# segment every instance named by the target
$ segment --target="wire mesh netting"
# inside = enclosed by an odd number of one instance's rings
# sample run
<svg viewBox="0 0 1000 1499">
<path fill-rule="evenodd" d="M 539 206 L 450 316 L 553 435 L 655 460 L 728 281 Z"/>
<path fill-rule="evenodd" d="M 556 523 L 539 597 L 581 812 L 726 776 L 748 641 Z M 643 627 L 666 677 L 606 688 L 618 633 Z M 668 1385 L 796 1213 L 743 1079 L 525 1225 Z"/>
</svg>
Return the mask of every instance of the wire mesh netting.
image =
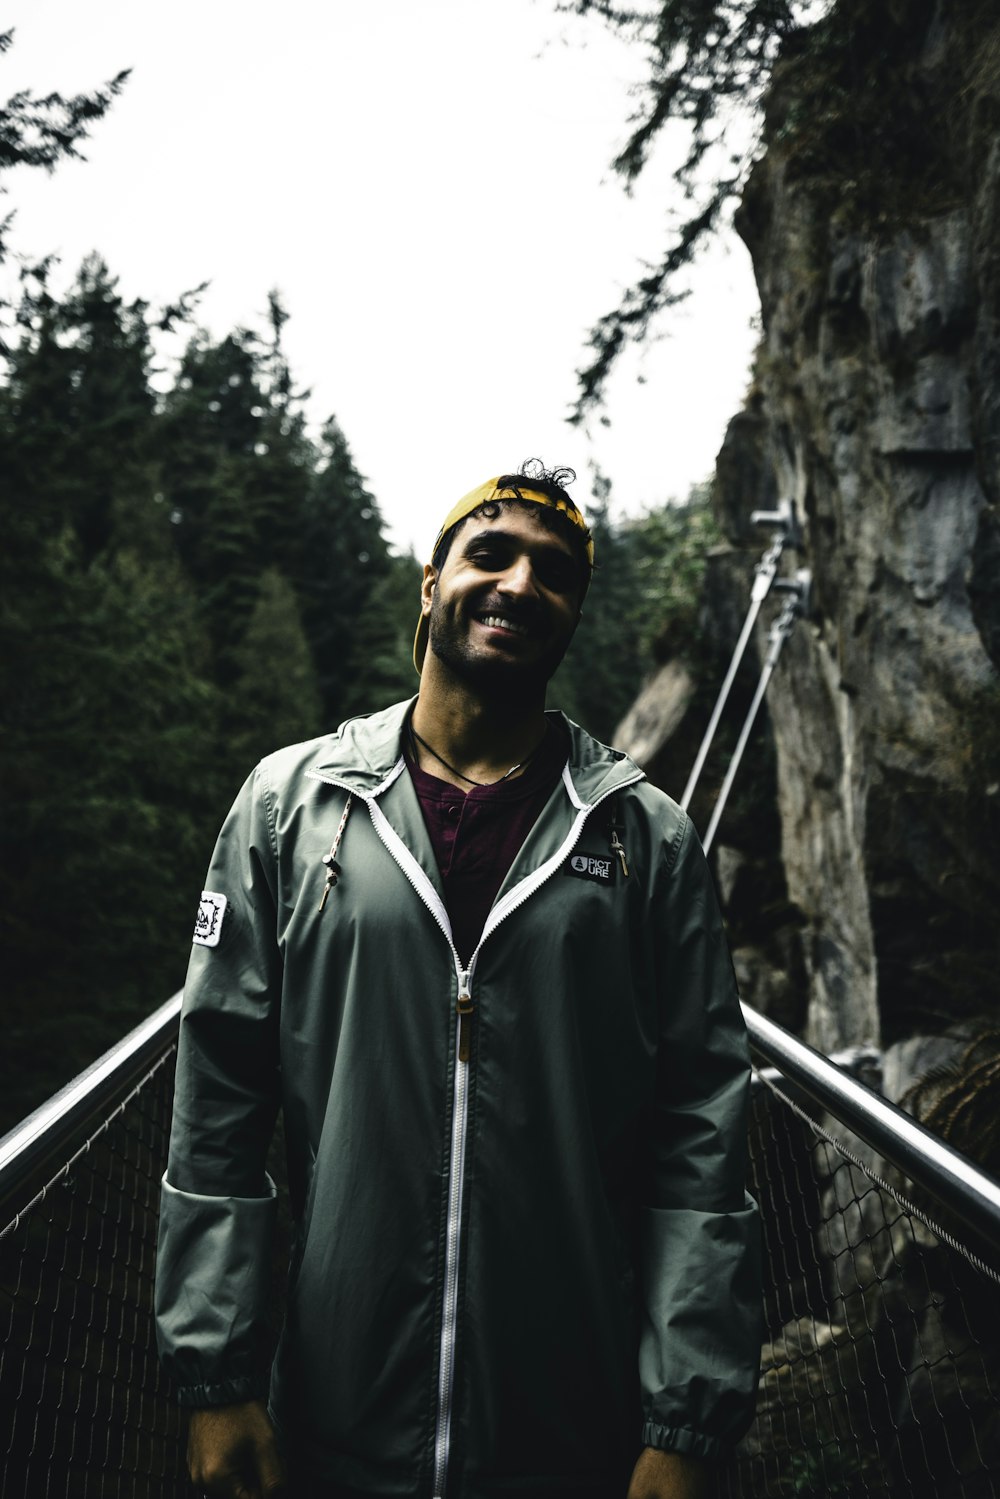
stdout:
<svg viewBox="0 0 1000 1499">
<path fill-rule="evenodd" d="M 0 1233 L 0 1449 L 4 1463 L 0 1489 L 5 1499 L 78 1499 L 143 1499 L 186 1494 L 181 1416 L 168 1397 L 156 1358 L 152 1316 L 152 1289 L 160 1177 L 165 1165 L 172 1098 L 173 1048 Z"/>
<path fill-rule="evenodd" d="M 971 1262 L 956 1245 L 953 1223 L 934 1231 L 935 1212 L 914 1210 L 911 1190 L 861 1141 L 830 1119 L 812 1117 L 777 1074 L 757 1073 L 751 1131 L 751 1189 L 761 1204 L 765 1253 L 765 1333 L 757 1417 L 734 1460 L 719 1473 L 718 1493 L 726 1497 L 809 1496 L 838 1499 L 902 1495 L 922 1499 L 998 1499 L 1000 1491 L 1000 1283 L 990 1265 Z M 0 1233 L 0 1444 L 3 1499 L 88 1495 L 99 1499 L 180 1499 L 191 1492 L 184 1471 L 183 1422 L 158 1368 L 152 1326 L 152 1281 L 160 1177 L 166 1160 L 174 1061 L 172 1049 Z"/>
<path fill-rule="evenodd" d="M 913 1189 L 864 1143 L 828 1116 L 811 1118 L 777 1074 L 757 1072 L 751 1127 L 751 1189 L 760 1203 L 764 1243 L 766 1327 L 756 1419 L 733 1462 L 719 1476 L 718 1493 L 727 1496 L 821 1496 L 826 1499 L 913 1495 L 913 1499 L 994 1499 L 1000 1494 L 1000 1286 L 993 1267 L 963 1253 L 961 1231 L 954 1223 L 936 1233 L 912 1204 Z"/>
</svg>

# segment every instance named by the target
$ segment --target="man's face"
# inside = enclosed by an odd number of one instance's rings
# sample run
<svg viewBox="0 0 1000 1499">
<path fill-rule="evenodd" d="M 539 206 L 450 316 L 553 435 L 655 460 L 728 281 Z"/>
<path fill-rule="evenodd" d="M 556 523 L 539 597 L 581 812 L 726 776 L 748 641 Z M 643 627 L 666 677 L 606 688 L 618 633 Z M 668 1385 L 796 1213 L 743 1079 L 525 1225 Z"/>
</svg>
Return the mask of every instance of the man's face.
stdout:
<svg viewBox="0 0 1000 1499">
<path fill-rule="evenodd" d="M 425 568 L 422 596 L 425 611 L 429 610 L 429 650 L 452 675 L 480 691 L 520 696 L 543 689 L 564 655 L 578 621 L 583 588 L 579 558 L 568 541 L 548 530 L 529 508 L 508 507 L 493 520 L 472 516 L 461 525 L 439 575 L 431 567 Z"/>
</svg>

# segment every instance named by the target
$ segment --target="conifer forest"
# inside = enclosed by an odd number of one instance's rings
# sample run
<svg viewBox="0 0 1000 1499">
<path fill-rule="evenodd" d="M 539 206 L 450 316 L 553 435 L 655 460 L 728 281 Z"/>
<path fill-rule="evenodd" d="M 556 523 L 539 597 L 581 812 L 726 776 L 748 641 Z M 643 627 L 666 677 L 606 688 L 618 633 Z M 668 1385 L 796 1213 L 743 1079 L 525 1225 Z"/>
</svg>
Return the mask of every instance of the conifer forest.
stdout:
<svg viewBox="0 0 1000 1499">
<path fill-rule="evenodd" d="M 280 346 L 282 308 L 273 300 L 267 335 L 238 330 L 215 345 L 194 331 L 164 390 L 156 390 L 155 326 L 184 313 L 123 304 L 108 268 L 93 258 L 61 302 L 47 291 L 44 272 L 25 280 L 0 393 L 3 528 L 2 637 L 4 732 L 3 920 L 14 1037 L 8 1099 L 37 1076 L 55 1087 L 174 990 L 182 979 L 185 928 L 213 834 L 240 782 L 268 748 L 316 734 L 358 708 L 410 693 L 407 645 L 416 562 L 389 553 L 375 499 L 354 466 L 348 442 L 333 420 L 311 441 Z"/>
</svg>

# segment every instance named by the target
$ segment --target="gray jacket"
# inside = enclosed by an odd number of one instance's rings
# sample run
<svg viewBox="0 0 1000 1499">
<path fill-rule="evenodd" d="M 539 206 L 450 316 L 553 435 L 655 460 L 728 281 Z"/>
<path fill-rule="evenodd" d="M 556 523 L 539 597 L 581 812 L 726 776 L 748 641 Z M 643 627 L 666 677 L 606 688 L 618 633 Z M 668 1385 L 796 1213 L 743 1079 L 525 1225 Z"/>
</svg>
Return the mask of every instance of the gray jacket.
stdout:
<svg viewBox="0 0 1000 1499">
<path fill-rule="evenodd" d="M 756 1208 L 744 1191 L 748 1056 L 728 952 L 705 860 L 687 817 L 628 760 L 567 722 L 572 753 L 557 786 L 504 881 L 467 970 L 453 948 L 435 857 L 400 749 L 407 702 L 266 758 L 244 787 L 221 833 L 208 877 L 207 926 L 192 954 L 181 1024 L 175 1110 L 161 1221 L 156 1304 L 161 1355 L 184 1403 L 203 1406 L 269 1393 L 274 1419 L 304 1465 L 358 1493 L 411 1495 L 622 1494 L 641 1445 L 718 1456 L 748 1426 L 760 1359 L 760 1297 Z M 283 1108 L 295 1231 L 284 1333 L 270 1373 L 261 1350 L 275 1200 L 263 1164 L 278 1107 Z M 321 913 L 324 863 L 348 797 L 354 799 L 338 855 L 343 874 Z"/>
</svg>

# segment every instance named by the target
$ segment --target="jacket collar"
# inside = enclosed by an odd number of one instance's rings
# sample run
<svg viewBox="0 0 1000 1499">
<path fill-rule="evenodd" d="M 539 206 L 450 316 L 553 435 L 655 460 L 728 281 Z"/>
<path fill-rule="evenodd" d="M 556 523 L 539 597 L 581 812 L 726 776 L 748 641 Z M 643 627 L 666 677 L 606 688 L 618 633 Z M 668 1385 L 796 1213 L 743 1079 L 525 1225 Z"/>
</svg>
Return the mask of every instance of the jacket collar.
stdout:
<svg viewBox="0 0 1000 1499">
<path fill-rule="evenodd" d="M 321 756 L 312 767 L 313 775 L 334 779 L 364 797 L 376 792 L 396 767 L 403 752 L 403 735 L 410 712 L 417 699 L 412 698 L 362 718 L 351 718 L 324 742 Z M 590 805 L 619 787 L 644 778 L 642 770 L 619 749 L 609 749 L 556 709 L 550 709 L 546 716 L 561 721 L 570 737 L 570 778 L 582 805 Z"/>
<path fill-rule="evenodd" d="M 403 749 L 403 734 L 407 718 L 416 700 L 416 696 L 378 712 L 347 720 L 323 744 L 323 755 L 311 768 L 310 774 L 325 778 L 332 778 L 363 795 L 370 795 L 378 789 L 398 763 Z"/>
<path fill-rule="evenodd" d="M 322 757 L 311 767 L 311 773 L 322 778 L 331 778 L 362 795 L 370 795 L 378 791 L 397 765 L 403 752 L 404 731 L 408 716 L 416 701 L 414 697 L 373 714 L 348 720 L 324 743 Z M 628 756 L 601 743 L 557 710 L 549 710 L 547 716 L 562 721 L 569 736 L 570 748 L 568 767 L 571 780 L 581 804 L 591 805 L 618 787 L 643 778 L 643 773 Z"/>
<path fill-rule="evenodd" d="M 550 710 L 547 715 L 559 719 L 565 727 L 570 737 L 570 749 L 568 769 L 577 797 L 582 805 L 592 805 L 616 789 L 645 778 L 644 773 L 624 752 L 612 748 L 597 740 L 558 710 Z"/>
</svg>

